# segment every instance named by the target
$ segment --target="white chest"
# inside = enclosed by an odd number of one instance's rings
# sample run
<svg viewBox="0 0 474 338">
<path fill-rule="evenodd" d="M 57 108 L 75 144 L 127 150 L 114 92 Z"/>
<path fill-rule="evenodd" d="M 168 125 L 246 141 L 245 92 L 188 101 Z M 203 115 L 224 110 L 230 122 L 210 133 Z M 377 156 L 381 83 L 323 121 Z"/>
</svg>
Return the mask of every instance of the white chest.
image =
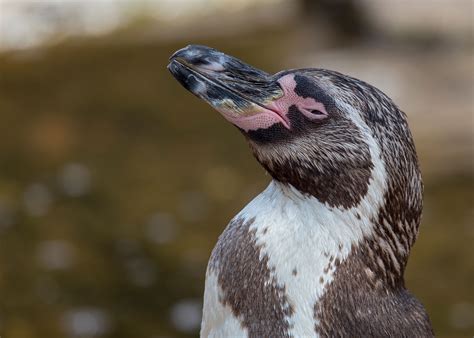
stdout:
<svg viewBox="0 0 474 338">
<path fill-rule="evenodd" d="M 265 283 L 273 284 L 284 290 L 286 305 L 292 307 L 291 315 L 286 315 L 284 319 L 287 324 L 288 334 L 295 337 L 308 336 L 315 336 L 315 326 L 318 320 L 315 316 L 315 305 L 323 294 L 327 284 L 331 283 L 337 264 L 345 259 L 349 253 L 352 245 L 356 244 L 366 235 L 370 234 L 372 225 L 367 217 L 360 217 L 361 209 L 342 210 L 330 208 L 313 198 L 304 196 L 292 188 L 272 182 L 267 189 L 244 208 L 234 219 L 253 220 L 245 231 L 252 234 L 252 244 L 257 248 L 260 262 L 265 261 L 268 269 Z M 244 318 L 248 313 L 234 313 L 228 303 L 222 302 L 225 292 L 219 284 L 218 276 L 228 264 L 248 265 L 247 270 L 255 270 L 255 274 L 261 273 L 261 269 L 254 269 L 251 262 L 247 262 L 248 258 L 238 252 L 223 262 L 218 256 L 217 269 L 207 269 L 203 320 L 201 336 L 248 336 L 248 328 L 242 324 Z M 376 205 L 363 201 L 368 210 L 363 214 L 370 217 Z M 265 306 L 265 296 L 259 306 L 257 296 L 254 307 Z M 224 237 L 229 227 L 219 241 L 228 241 L 233 237 Z M 220 245 L 229 247 L 229 243 L 218 243 L 216 249 Z M 242 246 L 249 245 L 240 239 Z"/>
</svg>

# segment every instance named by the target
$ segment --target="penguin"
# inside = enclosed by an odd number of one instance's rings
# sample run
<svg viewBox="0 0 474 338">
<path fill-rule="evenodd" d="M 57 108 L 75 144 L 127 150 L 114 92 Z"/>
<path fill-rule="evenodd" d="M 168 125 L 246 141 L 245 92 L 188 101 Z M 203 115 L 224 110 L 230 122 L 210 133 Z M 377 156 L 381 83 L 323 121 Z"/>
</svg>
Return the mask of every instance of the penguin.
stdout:
<svg viewBox="0 0 474 338">
<path fill-rule="evenodd" d="M 220 236 L 211 254 L 206 272 L 201 337 L 430 337 L 434 335 L 428 315 L 422 304 L 404 286 L 404 273 L 410 251 L 417 237 L 422 209 L 423 185 L 415 148 L 406 116 L 388 96 L 366 82 L 330 70 L 309 68 L 288 70 L 270 74 L 249 65 L 236 58 L 206 46 L 190 45 L 171 55 L 168 69 L 182 86 L 218 111 L 244 135 L 254 156 L 272 178 L 267 188 L 257 196 L 232 219 Z"/>
</svg>

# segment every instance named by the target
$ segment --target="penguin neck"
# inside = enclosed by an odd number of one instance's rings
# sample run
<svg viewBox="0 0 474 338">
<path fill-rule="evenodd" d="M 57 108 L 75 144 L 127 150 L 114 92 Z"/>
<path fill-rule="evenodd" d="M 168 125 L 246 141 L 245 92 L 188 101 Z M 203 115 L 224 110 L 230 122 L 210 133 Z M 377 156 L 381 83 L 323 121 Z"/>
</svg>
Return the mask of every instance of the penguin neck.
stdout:
<svg viewBox="0 0 474 338">
<path fill-rule="evenodd" d="M 267 232 L 280 230 L 290 232 L 291 235 L 295 235 L 299 232 L 306 232 L 314 234 L 314 238 L 309 236 L 308 240 L 313 239 L 319 244 L 316 249 L 331 251 L 331 244 L 339 251 L 339 246 L 344 246 L 349 250 L 351 246 L 358 244 L 375 233 L 373 221 L 378 213 L 379 207 L 378 199 L 371 196 L 370 191 L 364 199 L 357 207 L 349 208 L 332 207 L 307 194 L 302 193 L 291 185 L 273 180 L 266 189 L 247 205 L 236 217 L 246 219 L 255 218 L 254 226 L 267 228 Z"/>
<path fill-rule="evenodd" d="M 284 184 L 273 180 L 266 189 L 251 202 L 237 215 L 235 219 L 253 220 L 248 231 L 254 230 L 256 243 L 260 247 L 261 255 L 269 257 L 268 265 L 285 285 L 296 283 L 294 276 L 300 274 L 300 279 L 317 280 L 319 284 L 314 297 L 322 295 L 325 285 L 331 281 L 340 264 L 349 258 L 363 261 L 356 263 L 367 268 L 364 273 L 371 279 L 393 286 L 403 285 L 403 273 L 409 250 L 399 240 L 387 239 L 383 232 L 391 232 L 388 237 L 396 237 L 388 223 L 381 231 L 374 222 L 377 217 L 379 206 L 367 200 L 369 196 L 356 208 L 347 209 L 330 207 L 311 196 L 303 194 L 289 184 Z M 396 253 L 403 253 L 402 257 Z M 309 281 L 308 285 L 315 285 Z"/>
</svg>

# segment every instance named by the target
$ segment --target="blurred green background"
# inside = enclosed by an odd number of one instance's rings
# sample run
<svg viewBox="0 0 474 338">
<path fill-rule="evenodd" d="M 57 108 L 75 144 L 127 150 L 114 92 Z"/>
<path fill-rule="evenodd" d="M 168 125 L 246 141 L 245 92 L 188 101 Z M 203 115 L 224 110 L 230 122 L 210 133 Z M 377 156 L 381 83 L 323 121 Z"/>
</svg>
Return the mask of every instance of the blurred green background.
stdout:
<svg viewBox="0 0 474 338">
<path fill-rule="evenodd" d="M 473 108 L 473 2 L 469 0 L 441 1 L 350 1 L 216 0 L 144 1 L 0 1 L 0 336 L 7 338 L 51 337 L 192 337 L 198 335 L 206 262 L 215 242 L 229 220 L 271 180 L 253 158 L 241 134 L 204 103 L 185 91 L 165 69 L 171 52 L 190 43 L 208 44 L 270 72 L 299 67 L 318 67 L 337 70 L 368 81 L 388 93 L 408 115 L 425 179 L 425 209 L 419 238 L 412 252 L 406 275 L 406 284 L 426 306 L 438 337 L 458 337 L 474 335 Z"/>
</svg>

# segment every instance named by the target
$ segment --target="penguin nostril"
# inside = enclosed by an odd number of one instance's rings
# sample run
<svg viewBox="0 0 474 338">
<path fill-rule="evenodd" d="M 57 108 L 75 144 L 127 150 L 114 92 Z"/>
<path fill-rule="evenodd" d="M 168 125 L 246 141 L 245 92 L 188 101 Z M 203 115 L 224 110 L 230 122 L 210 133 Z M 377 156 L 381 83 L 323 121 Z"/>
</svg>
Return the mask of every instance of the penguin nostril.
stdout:
<svg viewBox="0 0 474 338">
<path fill-rule="evenodd" d="M 225 68 L 223 64 L 219 62 L 215 61 L 210 61 L 208 58 L 199 60 L 199 62 L 193 63 L 201 69 L 207 70 L 215 72 L 221 72 L 225 70 Z"/>
</svg>

